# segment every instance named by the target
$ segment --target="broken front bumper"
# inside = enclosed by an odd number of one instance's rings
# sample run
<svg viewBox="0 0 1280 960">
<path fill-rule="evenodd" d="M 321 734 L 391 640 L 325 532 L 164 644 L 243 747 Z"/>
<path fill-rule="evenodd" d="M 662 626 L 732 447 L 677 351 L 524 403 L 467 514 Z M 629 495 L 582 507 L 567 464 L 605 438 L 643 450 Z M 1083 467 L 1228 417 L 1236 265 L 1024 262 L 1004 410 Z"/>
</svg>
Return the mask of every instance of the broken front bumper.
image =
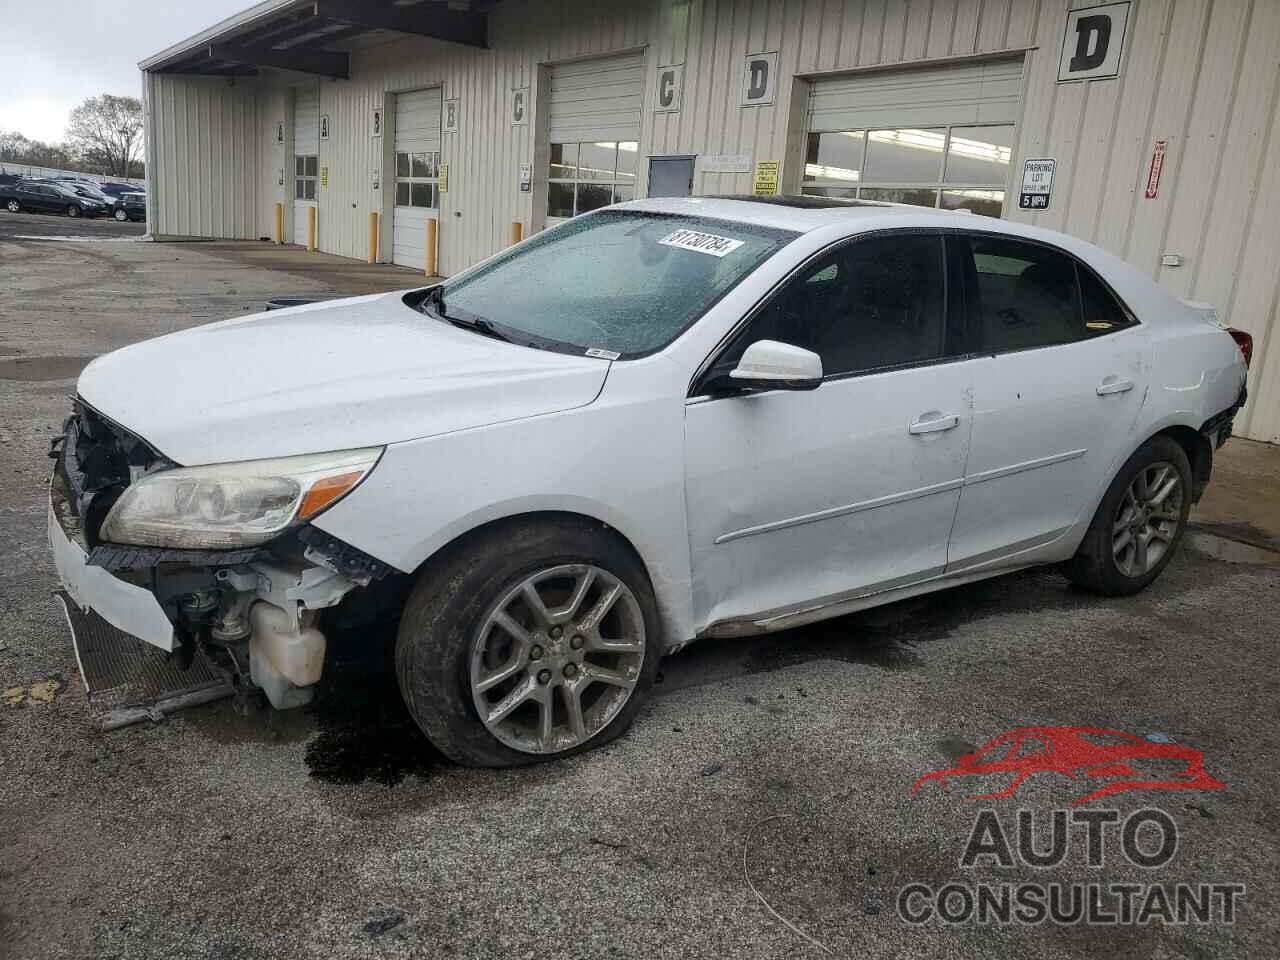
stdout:
<svg viewBox="0 0 1280 960">
<path fill-rule="evenodd" d="M 55 470 L 50 482 L 48 521 L 49 540 L 59 577 L 67 593 L 81 609 L 94 611 L 114 627 L 166 651 L 173 651 L 175 644 L 174 626 L 151 591 L 122 580 L 103 568 L 88 564 L 88 555 L 79 542 L 79 521 L 72 512 L 61 470 Z"/>
</svg>

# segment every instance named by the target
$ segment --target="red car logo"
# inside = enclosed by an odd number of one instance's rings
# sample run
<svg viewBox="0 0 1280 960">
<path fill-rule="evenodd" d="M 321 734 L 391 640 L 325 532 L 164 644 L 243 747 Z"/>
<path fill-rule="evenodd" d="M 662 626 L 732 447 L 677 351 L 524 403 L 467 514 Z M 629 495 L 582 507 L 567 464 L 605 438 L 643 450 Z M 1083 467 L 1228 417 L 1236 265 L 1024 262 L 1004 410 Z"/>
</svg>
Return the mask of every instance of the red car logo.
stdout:
<svg viewBox="0 0 1280 960">
<path fill-rule="evenodd" d="M 1223 790 L 1226 785 L 1203 770 L 1203 756 L 1199 750 L 1170 743 L 1156 743 L 1119 731 L 1099 727 L 1020 727 L 997 736 L 977 750 L 961 756 L 955 767 L 931 771 L 918 779 L 911 788 L 911 796 L 926 782 L 936 780 L 945 787 L 950 777 L 1009 774 L 1012 778 L 1005 788 L 996 792 L 967 797 L 971 800 L 989 800 L 1010 797 L 1029 776 L 1039 773 L 1057 773 L 1072 780 L 1105 779 L 1111 781 L 1072 801 L 1073 806 L 1132 790 Z M 1165 777 L 1145 775 L 1133 766 L 1140 760 L 1149 764 L 1182 766 Z"/>
</svg>

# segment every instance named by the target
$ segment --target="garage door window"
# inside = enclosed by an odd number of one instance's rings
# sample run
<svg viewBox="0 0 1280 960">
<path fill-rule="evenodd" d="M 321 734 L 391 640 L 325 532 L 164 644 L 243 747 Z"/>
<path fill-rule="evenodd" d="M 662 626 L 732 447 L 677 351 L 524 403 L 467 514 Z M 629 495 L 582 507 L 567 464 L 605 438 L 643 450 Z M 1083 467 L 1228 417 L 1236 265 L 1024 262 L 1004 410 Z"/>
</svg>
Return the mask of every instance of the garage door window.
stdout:
<svg viewBox="0 0 1280 960">
<path fill-rule="evenodd" d="M 295 199 L 304 200 L 315 200 L 318 171 L 318 156 L 295 156 Z"/>
<path fill-rule="evenodd" d="M 440 152 L 397 152 L 396 157 L 396 206 L 434 208 L 438 205 L 438 175 Z"/>
<path fill-rule="evenodd" d="M 997 217 L 1002 212 L 1012 153 L 1014 126 L 1010 124 L 991 125 L 834 131 L 809 134 L 803 188 L 803 193 L 837 198 L 877 200 L 948 209 L 962 209 Z"/>
<path fill-rule="evenodd" d="M 614 204 L 634 199 L 638 146 L 635 141 L 605 142 L 551 143 L 550 148 L 548 216 L 566 218 Z"/>
</svg>

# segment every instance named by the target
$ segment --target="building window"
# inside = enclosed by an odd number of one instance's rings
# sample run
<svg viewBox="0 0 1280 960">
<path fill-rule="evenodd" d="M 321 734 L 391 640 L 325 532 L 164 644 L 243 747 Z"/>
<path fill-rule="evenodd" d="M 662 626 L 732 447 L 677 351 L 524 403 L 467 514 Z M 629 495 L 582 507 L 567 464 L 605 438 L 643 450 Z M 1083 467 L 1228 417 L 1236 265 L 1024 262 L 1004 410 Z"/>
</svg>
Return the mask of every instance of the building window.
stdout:
<svg viewBox="0 0 1280 960">
<path fill-rule="evenodd" d="M 634 199 L 635 184 L 638 155 L 638 143 L 633 141 L 608 142 L 554 143 L 550 145 L 548 217 L 566 218 L 614 204 Z"/>
<path fill-rule="evenodd" d="M 438 178 L 440 155 L 438 152 L 396 152 L 395 204 L 400 207 L 437 208 L 439 195 Z"/>
<path fill-rule="evenodd" d="M 1014 127 L 1011 123 L 995 125 L 836 131 L 809 134 L 802 191 L 806 194 L 838 198 L 877 200 L 948 209 L 962 209 L 997 217 L 1002 213 L 1012 154 Z"/>
<path fill-rule="evenodd" d="M 316 200 L 318 169 L 318 156 L 295 156 L 295 199 L 302 200 Z"/>
</svg>

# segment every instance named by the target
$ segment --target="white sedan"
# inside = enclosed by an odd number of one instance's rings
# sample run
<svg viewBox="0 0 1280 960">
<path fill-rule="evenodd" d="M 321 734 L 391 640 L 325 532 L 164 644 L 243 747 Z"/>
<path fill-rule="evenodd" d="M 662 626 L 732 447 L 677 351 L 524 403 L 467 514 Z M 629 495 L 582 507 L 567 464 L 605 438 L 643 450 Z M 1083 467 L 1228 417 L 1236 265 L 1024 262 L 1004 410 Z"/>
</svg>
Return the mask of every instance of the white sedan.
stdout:
<svg viewBox="0 0 1280 960">
<path fill-rule="evenodd" d="M 1119 259 L 1074 238 L 995 219 L 904 207 L 800 200 L 640 200 L 592 213 L 535 236 L 435 288 L 315 304 L 209 325 L 138 344 L 98 359 L 84 371 L 51 486 L 50 537 L 67 593 L 124 631 L 166 649 L 199 643 L 238 663 L 277 708 L 305 704 L 322 675 L 335 612 L 354 624 L 388 611 L 399 620 L 395 659 L 404 700 L 429 739 L 460 763 L 503 766 L 563 755 L 608 742 L 631 724 L 664 655 L 699 637 L 763 634 L 1038 564 L 1057 564 L 1083 587 L 1114 596 L 1143 589 L 1167 566 L 1244 395 L 1249 336 L 1223 328 L 1212 309 L 1179 301 Z"/>
</svg>

